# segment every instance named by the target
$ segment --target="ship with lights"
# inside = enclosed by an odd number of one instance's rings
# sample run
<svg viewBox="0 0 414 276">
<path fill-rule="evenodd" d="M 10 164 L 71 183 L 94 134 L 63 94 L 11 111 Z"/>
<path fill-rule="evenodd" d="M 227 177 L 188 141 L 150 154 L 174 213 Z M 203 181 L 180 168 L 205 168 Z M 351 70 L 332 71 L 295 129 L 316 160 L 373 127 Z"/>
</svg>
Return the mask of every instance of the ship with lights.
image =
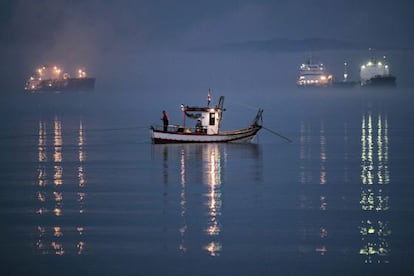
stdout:
<svg viewBox="0 0 414 276">
<path fill-rule="evenodd" d="M 342 80 L 335 80 L 332 82 L 332 86 L 336 88 L 352 88 L 356 86 L 358 82 L 356 81 L 352 81 L 348 79 L 348 64 L 345 60 L 344 65 L 344 71 Z"/>
<path fill-rule="evenodd" d="M 314 63 L 311 58 L 305 63 L 301 64 L 299 71 L 299 75 L 297 81 L 297 85 L 302 87 L 311 86 L 321 87 L 330 85 L 332 81 L 332 75 L 328 73 L 323 63 Z"/>
<path fill-rule="evenodd" d="M 32 92 L 45 92 L 82 91 L 90 91 L 94 90 L 95 82 L 95 77 L 89 77 L 84 69 L 78 69 L 75 76 L 71 76 L 69 73 L 65 72 L 57 66 L 46 66 L 46 65 L 37 69 L 33 75 L 27 81 L 25 86 L 25 90 Z"/>
<path fill-rule="evenodd" d="M 361 86 L 368 87 L 391 87 L 396 86 L 396 77 L 390 73 L 390 69 L 385 56 L 379 61 L 372 52 L 372 49 L 370 49 L 371 57 L 369 61 L 361 66 L 360 71 L 360 82 Z"/>
</svg>

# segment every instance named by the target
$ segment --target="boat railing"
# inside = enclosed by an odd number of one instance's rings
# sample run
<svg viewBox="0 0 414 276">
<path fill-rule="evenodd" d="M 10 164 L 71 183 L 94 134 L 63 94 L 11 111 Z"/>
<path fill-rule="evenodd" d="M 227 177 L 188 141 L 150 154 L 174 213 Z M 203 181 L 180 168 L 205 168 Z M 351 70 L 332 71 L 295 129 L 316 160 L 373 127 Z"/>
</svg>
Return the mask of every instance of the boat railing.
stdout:
<svg viewBox="0 0 414 276">
<path fill-rule="evenodd" d="M 164 126 L 160 125 L 154 125 L 150 128 L 156 131 L 162 131 L 179 133 L 198 134 L 207 134 L 207 127 L 203 126 L 199 127 L 185 127 L 181 125 L 168 125 L 166 129 L 164 129 Z"/>
</svg>

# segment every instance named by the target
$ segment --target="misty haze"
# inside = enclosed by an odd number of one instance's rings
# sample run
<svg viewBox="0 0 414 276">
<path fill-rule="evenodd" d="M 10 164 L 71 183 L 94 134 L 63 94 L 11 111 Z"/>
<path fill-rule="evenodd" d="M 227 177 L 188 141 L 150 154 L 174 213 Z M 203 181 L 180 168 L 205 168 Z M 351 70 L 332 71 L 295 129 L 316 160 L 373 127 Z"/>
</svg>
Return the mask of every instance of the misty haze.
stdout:
<svg viewBox="0 0 414 276">
<path fill-rule="evenodd" d="M 322 0 L 266 1 L 235 0 L 223 1 L 129 1 L 7 0 L 0 3 L 0 115 L 0 199 L 3 227 L 1 261 L 1 275 L 41 274 L 46 275 L 317 275 L 391 275 L 412 272 L 413 222 L 412 194 L 414 151 L 412 143 L 414 113 L 412 108 L 414 83 L 410 67 L 414 62 L 414 40 L 411 2 L 403 0 L 391 1 Z M 253 128 L 259 131 L 240 141 L 251 143 L 207 143 L 215 135 L 238 134 Z M 168 144 L 168 137 L 186 137 L 204 140 Z M 46 78 L 46 67 L 59 77 Z M 154 140 L 155 129 L 163 138 Z"/>
</svg>

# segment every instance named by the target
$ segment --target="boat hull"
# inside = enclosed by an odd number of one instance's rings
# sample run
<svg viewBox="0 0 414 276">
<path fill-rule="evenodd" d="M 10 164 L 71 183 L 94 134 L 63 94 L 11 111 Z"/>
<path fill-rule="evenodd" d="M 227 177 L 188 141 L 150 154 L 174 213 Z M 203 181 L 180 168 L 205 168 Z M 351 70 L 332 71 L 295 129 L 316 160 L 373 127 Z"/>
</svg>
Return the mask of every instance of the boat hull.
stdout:
<svg viewBox="0 0 414 276">
<path fill-rule="evenodd" d="M 94 90 L 95 82 L 95 78 L 71 78 L 67 79 L 56 79 L 58 80 L 50 79 L 41 81 L 38 85 L 34 86 L 27 85 L 26 88 L 29 92 L 53 92 L 74 91 L 72 92 L 81 91 L 90 91 Z"/>
<path fill-rule="evenodd" d="M 191 133 L 179 132 L 163 131 L 152 128 L 151 131 L 152 142 L 155 144 L 182 143 L 250 143 L 254 138 L 257 134 L 261 127 L 262 126 L 251 126 L 251 127 L 239 130 L 224 132 L 217 134 L 207 134 Z"/>
<path fill-rule="evenodd" d="M 387 75 L 389 76 L 380 76 L 374 77 L 365 81 L 361 82 L 361 86 L 366 87 L 392 87 L 396 86 L 396 77 L 391 75 Z"/>
</svg>

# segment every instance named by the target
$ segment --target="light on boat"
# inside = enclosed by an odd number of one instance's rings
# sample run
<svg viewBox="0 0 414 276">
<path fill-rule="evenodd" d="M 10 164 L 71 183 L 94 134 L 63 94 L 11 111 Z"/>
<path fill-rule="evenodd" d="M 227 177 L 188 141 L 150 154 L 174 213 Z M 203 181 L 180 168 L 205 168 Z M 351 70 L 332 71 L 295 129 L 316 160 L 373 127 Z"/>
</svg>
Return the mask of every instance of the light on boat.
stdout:
<svg viewBox="0 0 414 276">
<path fill-rule="evenodd" d="M 78 77 L 81 78 L 86 77 L 86 72 L 81 69 L 79 69 L 78 72 Z"/>
</svg>

